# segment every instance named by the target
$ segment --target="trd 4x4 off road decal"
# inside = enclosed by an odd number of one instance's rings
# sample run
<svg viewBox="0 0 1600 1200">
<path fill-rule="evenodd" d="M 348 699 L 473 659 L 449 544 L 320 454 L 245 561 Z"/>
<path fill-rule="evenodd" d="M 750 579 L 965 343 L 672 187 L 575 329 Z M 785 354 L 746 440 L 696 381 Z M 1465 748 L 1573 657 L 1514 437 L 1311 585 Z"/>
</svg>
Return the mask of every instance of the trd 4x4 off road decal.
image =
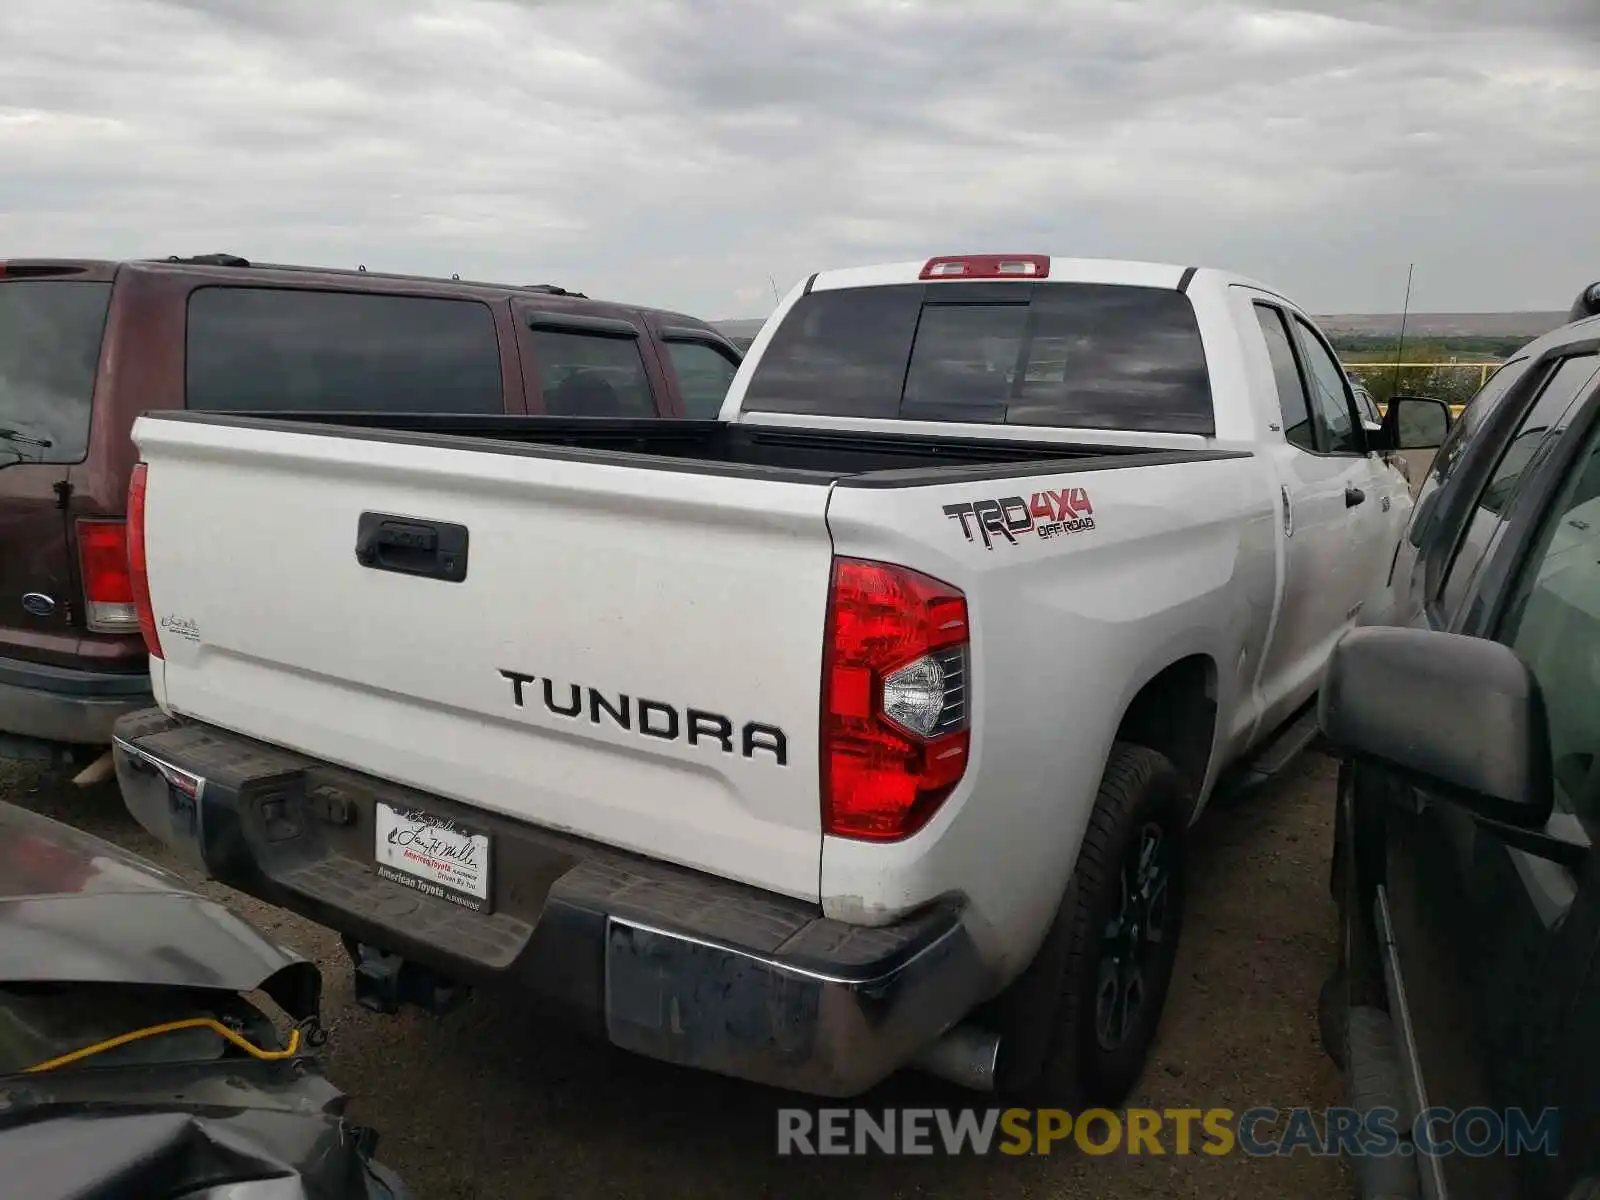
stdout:
<svg viewBox="0 0 1600 1200">
<path fill-rule="evenodd" d="M 947 517 L 959 521 L 967 541 L 974 541 L 974 529 L 986 548 L 992 550 L 996 540 L 1002 538 L 1015 546 L 1019 536 L 1035 534 L 1042 539 L 1095 529 L 1092 504 L 1084 487 L 1034 492 L 1031 497 L 1013 496 L 998 499 L 945 505 L 943 511 Z"/>
</svg>

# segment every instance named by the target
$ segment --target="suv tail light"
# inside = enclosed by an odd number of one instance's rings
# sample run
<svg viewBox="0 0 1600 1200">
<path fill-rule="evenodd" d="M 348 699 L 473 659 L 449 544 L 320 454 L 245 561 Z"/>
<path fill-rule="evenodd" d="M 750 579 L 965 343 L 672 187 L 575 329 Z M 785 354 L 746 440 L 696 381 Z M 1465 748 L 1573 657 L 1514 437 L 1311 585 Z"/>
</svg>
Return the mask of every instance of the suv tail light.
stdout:
<svg viewBox="0 0 1600 1200">
<path fill-rule="evenodd" d="M 1043 279 L 1048 277 L 1050 260 L 1047 255 L 1019 254 L 1015 255 L 975 255 L 935 257 L 927 261 L 919 276 L 920 280 L 953 279 L 989 279 L 1012 278 Z"/>
<path fill-rule="evenodd" d="M 148 651 L 152 657 L 159 658 L 163 656 L 149 591 L 147 571 L 145 539 L 146 481 L 146 464 L 140 462 L 134 466 L 131 474 L 127 507 L 128 517 L 127 549 L 131 589 L 139 627 Z"/>
<path fill-rule="evenodd" d="M 837 557 L 833 566 L 824 655 L 822 734 L 822 822 L 824 834 L 870 841 L 899 841 L 923 827 L 964 775 L 969 751 L 968 688 L 970 634 L 965 596 L 953 586 L 897 565 Z"/>
<path fill-rule="evenodd" d="M 79 519 L 76 524 L 81 576 L 84 588 L 86 625 L 89 630 L 102 633 L 131 633 L 141 628 L 134 602 L 128 555 L 127 524 L 121 520 Z"/>
</svg>

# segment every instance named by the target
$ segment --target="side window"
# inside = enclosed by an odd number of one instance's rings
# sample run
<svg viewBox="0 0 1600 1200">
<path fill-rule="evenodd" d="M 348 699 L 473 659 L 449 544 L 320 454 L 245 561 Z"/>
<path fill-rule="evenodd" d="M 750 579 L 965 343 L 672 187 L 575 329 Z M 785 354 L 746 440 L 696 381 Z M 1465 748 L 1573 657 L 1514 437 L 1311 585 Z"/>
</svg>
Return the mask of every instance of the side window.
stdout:
<svg viewBox="0 0 1600 1200">
<path fill-rule="evenodd" d="M 1551 740 L 1557 811 L 1575 814 L 1586 822 L 1600 821 L 1600 429 L 1597 425 L 1559 493 L 1528 557 L 1497 638 L 1521 655 L 1539 683 L 1544 696 Z"/>
<path fill-rule="evenodd" d="M 704 343 L 672 341 L 666 343 L 666 349 L 682 396 L 686 417 L 710 420 L 718 415 L 727 391 L 737 371 L 737 365 L 717 349 Z"/>
<path fill-rule="evenodd" d="M 1366 440 L 1357 430 L 1345 372 L 1310 326 L 1296 316 L 1294 322 L 1313 405 L 1328 436 L 1325 452 L 1340 454 L 1362 453 Z"/>
<path fill-rule="evenodd" d="M 1435 455 L 1430 471 L 1436 484 L 1443 486 L 1453 474 L 1473 436 L 1495 410 L 1505 395 L 1523 374 L 1528 365 L 1528 359 L 1515 359 L 1502 365 L 1469 401 L 1461 415 L 1452 426 Z"/>
<path fill-rule="evenodd" d="M 364 411 L 420 413 L 501 413 L 505 409 L 498 340 L 492 310 L 476 300 L 277 288 L 208 286 L 195 290 L 189 298 L 187 326 L 186 407 L 214 411 Z"/>
<path fill-rule="evenodd" d="M 1363 387 L 1356 389 L 1355 394 L 1359 411 L 1363 420 L 1373 424 L 1381 424 L 1382 419 L 1370 393 Z"/>
<path fill-rule="evenodd" d="M 1593 354 L 1568 358 L 1553 371 L 1536 401 L 1530 407 L 1514 435 L 1503 449 L 1467 523 L 1445 577 L 1440 599 L 1444 614 L 1452 620 L 1466 594 L 1476 570 L 1501 523 L 1528 462 L 1554 423 L 1567 411 L 1600 366 L 1600 360 Z"/>
<path fill-rule="evenodd" d="M 1280 311 L 1274 307 L 1258 303 L 1254 307 L 1266 343 L 1274 374 L 1285 436 L 1290 443 L 1304 450 L 1314 452 L 1316 447 L 1307 394 L 1299 370 L 1295 353 Z"/>
<path fill-rule="evenodd" d="M 649 417 L 657 414 L 637 338 L 535 328 L 530 333 L 539 371 L 544 408 L 547 414 L 574 416 Z"/>
</svg>

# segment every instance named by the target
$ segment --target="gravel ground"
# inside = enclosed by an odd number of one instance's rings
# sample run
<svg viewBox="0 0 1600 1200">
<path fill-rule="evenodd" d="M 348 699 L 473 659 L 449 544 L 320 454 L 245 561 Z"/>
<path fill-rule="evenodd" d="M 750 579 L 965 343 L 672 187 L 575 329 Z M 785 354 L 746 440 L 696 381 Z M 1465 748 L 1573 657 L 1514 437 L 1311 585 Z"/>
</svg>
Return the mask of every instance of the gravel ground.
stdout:
<svg viewBox="0 0 1600 1200">
<path fill-rule="evenodd" d="M 423 1200 L 476 1200 L 579 1196 L 692 1196 L 700 1200 L 945 1197 L 997 1200 L 1061 1197 L 1335 1198 L 1350 1195 L 1344 1168 L 1331 1159 L 1111 1155 L 1097 1158 L 1073 1151 L 1020 1159 L 779 1159 L 775 1153 L 777 1092 L 651 1063 L 534 1023 L 514 997 L 482 995 L 443 1021 L 415 1014 L 381 1018 L 353 1004 L 344 953 L 329 931 L 216 885 L 206 889 L 327 970 L 327 1073 L 354 1098 L 352 1115 L 380 1130 L 380 1157 L 401 1172 Z M 1333 764 L 1313 755 L 1268 794 L 1236 808 L 1208 815 L 1197 830 L 1187 922 L 1159 1043 L 1132 1105 L 1157 1109 L 1339 1104 L 1339 1078 L 1318 1047 L 1314 1001 L 1332 951 L 1332 912 L 1326 889 Z M 80 791 L 45 770 L 0 761 L 0 797 L 65 820 L 159 860 L 162 850 L 127 818 L 113 784 Z M 893 1081 L 863 1102 L 871 1106 L 970 1103 L 971 1097 L 915 1075 Z"/>
</svg>

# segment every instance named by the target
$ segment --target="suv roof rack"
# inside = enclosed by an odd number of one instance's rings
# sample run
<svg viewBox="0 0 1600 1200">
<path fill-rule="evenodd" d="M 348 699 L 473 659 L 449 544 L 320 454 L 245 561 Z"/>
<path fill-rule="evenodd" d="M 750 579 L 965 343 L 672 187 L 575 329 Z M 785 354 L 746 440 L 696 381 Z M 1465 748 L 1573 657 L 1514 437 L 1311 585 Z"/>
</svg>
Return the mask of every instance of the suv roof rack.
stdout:
<svg viewBox="0 0 1600 1200">
<path fill-rule="evenodd" d="M 245 258 L 235 255 L 220 252 L 186 257 L 182 257 L 175 255 L 168 256 L 165 261 L 173 263 L 238 267 L 248 267 L 252 265 Z"/>
<path fill-rule="evenodd" d="M 580 292 L 575 292 L 553 284 L 535 284 L 533 285 L 521 285 L 522 290 L 530 291 L 553 295 L 584 299 L 589 299 L 586 295 Z"/>
<path fill-rule="evenodd" d="M 158 260 L 173 264 L 249 268 L 254 267 L 264 270 L 328 274 L 375 276 L 379 278 L 425 282 L 440 282 L 444 277 L 386 272 L 371 272 L 363 265 L 353 268 L 321 267 L 292 264 L 264 263 L 252 263 L 243 257 L 223 252 L 217 252 L 186 257 L 174 255 Z M 520 290 L 570 298 L 588 300 L 587 294 L 549 283 L 539 284 L 510 285 Z M 450 282 L 465 283 L 469 286 L 505 288 L 505 284 L 463 282 L 458 275 L 451 275 Z"/>
</svg>

